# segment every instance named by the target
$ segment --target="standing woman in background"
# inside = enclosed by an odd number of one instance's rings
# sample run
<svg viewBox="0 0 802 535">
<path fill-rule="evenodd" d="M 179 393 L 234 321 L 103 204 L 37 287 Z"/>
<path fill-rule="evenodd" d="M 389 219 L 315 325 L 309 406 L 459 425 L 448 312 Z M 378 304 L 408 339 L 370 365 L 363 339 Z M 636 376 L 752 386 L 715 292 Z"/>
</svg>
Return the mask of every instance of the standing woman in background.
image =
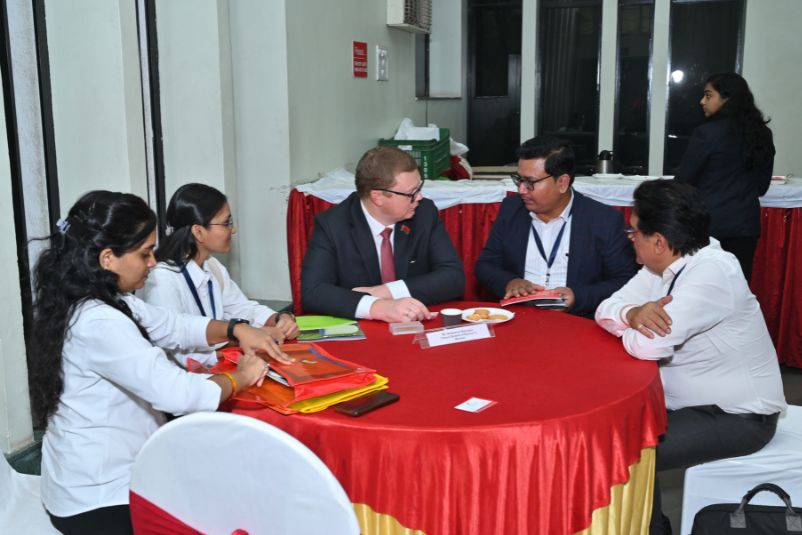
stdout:
<svg viewBox="0 0 802 535">
<path fill-rule="evenodd" d="M 299 334 L 294 316 L 288 312 L 276 312 L 247 298 L 230 276 L 225 266 L 211 255 L 215 253 L 228 253 L 231 248 L 231 241 L 236 229 L 226 196 L 215 188 L 203 184 L 191 183 L 179 188 L 171 198 L 167 211 L 168 236 L 162 240 L 156 253 L 158 263 L 151 273 L 144 290 L 144 299 L 151 304 L 186 313 L 227 320 L 240 319 L 263 329 L 280 342 L 287 338 L 294 338 Z M 216 362 L 216 353 L 212 351 L 204 353 L 176 353 L 172 356 L 182 366 L 186 367 L 186 358 L 190 357 L 207 365 Z"/>
<path fill-rule="evenodd" d="M 711 216 L 710 235 L 719 240 L 723 249 L 735 254 L 748 282 L 751 277 L 754 253 L 761 230 L 759 197 L 765 194 L 770 185 L 775 153 L 772 134 L 762 113 L 756 106 L 747 82 L 737 73 L 713 74 L 707 81 L 701 103 L 706 121 L 694 130 L 675 179 L 697 187 L 703 195 Z"/>
<path fill-rule="evenodd" d="M 40 255 L 35 272 L 35 304 L 30 356 L 33 409 L 38 425 L 46 425 L 42 446 L 41 498 L 55 528 L 66 534 L 132 533 L 128 501 L 132 462 L 145 442 L 165 420 L 165 412 L 177 414 L 214 410 L 239 389 L 262 382 L 267 370 L 265 362 L 254 354 L 258 349 L 284 362 L 290 361 L 266 332 L 249 326 L 176 313 L 146 304 L 131 293 L 143 286 L 149 270 L 155 264 L 156 216 L 142 199 L 130 194 L 94 190 L 77 201 L 50 240 L 50 246 Z M 192 350 L 228 340 L 237 340 L 244 352 L 235 372 L 216 375 L 187 373 L 170 362 L 161 347 Z"/>
</svg>

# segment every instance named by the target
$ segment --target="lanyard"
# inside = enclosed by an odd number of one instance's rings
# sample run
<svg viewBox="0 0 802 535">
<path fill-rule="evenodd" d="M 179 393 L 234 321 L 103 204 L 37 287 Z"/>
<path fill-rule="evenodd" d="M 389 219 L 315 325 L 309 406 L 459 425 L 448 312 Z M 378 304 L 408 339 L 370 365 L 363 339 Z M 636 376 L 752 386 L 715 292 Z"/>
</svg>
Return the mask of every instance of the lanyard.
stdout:
<svg viewBox="0 0 802 535">
<path fill-rule="evenodd" d="M 549 257 L 547 258 L 543 244 L 536 230 L 533 221 L 531 225 L 536 245 L 541 256 L 546 263 L 547 267 L 547 280 L 550 275 L 550 269 L 555 261 L 557 252 L 559 248 L 568 220 L 566 219 L 571 218 L 573 206 L 562 226 L 552 247 Z"/>
<path fill-rule="evenodd" d="M 668 291 L 666 295 L 671 295 L 673 289 L 677 279 L 682 272 L 687 266 L 687 264 L 686 264 L 675 274 L 669 286 Z"/>
<path fill-rule="evenodd" d="M 186 264 L 180 269 L 186 281 L 192 295 L 202 315 L 206 317 L 206 313 L 194 284 L 186 268 Z M 215 319 L 216 313 L 214 299 L 212 288 L 212 279 L 208 279 L 208 291 L 212 314 L 212 319 Z"/>
</svg>

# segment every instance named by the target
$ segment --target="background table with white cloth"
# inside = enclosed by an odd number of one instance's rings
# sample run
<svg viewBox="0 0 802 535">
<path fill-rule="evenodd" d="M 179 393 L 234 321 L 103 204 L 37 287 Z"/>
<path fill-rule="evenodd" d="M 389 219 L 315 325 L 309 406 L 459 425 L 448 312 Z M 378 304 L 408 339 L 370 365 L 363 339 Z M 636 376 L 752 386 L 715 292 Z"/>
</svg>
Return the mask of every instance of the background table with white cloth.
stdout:
<svg viewBox="0 0 802 535">
<path fill-rule="evenodd" d="M 760 303 L 781 363 L 802 368 L 802 309 L 795 304 L 802 302 L 802 270 L 794 265 L 802 256 L 802 178 L 789 178 L 786 184 L 772 184 L 765 196 L 761 198 L 762 235 L 757 247 L 751 286 Z M 510 179 L 496 180 L 428 181 L 422 192 L 437 205 L 446 228 L 464 264 L 466 275 L 465 299 L 486 299 L 490 297 L 477 283 L 474 273 L 474 266 L 494 221 L 504 197 L 517 191 Z M 313 229 L 315 215 L 344 200 L 354 189 L 354 175 L 341 168 L 315 182 L 296 186 L 290 194 L 287 218 L 289 263 L 293 301 L 296 314 L 301 312 L 300 274 L 303 257 Z M 620 208 L 627 218 L 631 211 L 633 191 L 640 182 L 625 178 L 601 179 L 577 176 L 573 187 L 581 193 L 606 204 Z"/>
</svg>

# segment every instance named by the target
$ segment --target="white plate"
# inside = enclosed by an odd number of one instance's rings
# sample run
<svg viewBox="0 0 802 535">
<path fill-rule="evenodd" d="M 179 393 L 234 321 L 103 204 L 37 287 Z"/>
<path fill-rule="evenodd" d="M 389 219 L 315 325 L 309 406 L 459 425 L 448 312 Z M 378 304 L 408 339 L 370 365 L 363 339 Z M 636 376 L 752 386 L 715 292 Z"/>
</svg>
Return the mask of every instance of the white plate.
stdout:
<svg viewBox="0 0 802 535">
<path fill-rule="evenodd" d="M 622 177 L 623 175 L 617 173 L 609 174 L 596 173 L 596 174 L 591 175 L 595 178 L 606 179 L 618 179 Z"/>
<path fill-rule="evenodd" d="M 514 318 L 515 314 L 513 312 L 506 310 L 497 308 L 485 307 L 475 307 L 463 311 L 462 318 L 464 321 L 472 323 L 489 323 L 493 324 L 506 322 Z M 468 319 L 468 317 L 475 313 L 477 309 L 487 310 L 490 315 L 498 314 L 506 316 L 506 319 L 492 320 L 476 320 Z"/>
</svg>

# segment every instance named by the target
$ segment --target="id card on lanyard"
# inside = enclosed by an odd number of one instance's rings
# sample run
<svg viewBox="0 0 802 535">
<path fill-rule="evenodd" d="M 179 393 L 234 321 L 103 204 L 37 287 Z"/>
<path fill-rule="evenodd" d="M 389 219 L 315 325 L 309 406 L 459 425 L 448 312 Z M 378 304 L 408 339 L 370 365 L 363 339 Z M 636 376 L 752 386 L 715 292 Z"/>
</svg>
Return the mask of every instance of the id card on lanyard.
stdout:
<svg viewBox="0 0 802 535">
<path fill-rule="evenodd" d="M 180 269 L 192 295 L 202 315 L 207 316 L 196 288 L 186 268 L 186 264 Z M 216 312 L 213 291 L 213 286 L 211 278 L 208 281 L 208 292 L 211 308 L 211 318 L 216 319 Z"/>
<path fill-rule="evenodd" d="M 572 206 L 567 218 L 564 222 L 555 240 L 548 258 L 547 258 L 542 241 L 535 227 L 534 222 L 531 223 L 531 228 L 538 251 L 541 256 L 546 263 L 546 273 L 545 286 L 548 286 L 550 279 L 551 269 L 555 261 L 564 233 L 568 220 L 572 216 L 573 206 Z"/>
</svg>

